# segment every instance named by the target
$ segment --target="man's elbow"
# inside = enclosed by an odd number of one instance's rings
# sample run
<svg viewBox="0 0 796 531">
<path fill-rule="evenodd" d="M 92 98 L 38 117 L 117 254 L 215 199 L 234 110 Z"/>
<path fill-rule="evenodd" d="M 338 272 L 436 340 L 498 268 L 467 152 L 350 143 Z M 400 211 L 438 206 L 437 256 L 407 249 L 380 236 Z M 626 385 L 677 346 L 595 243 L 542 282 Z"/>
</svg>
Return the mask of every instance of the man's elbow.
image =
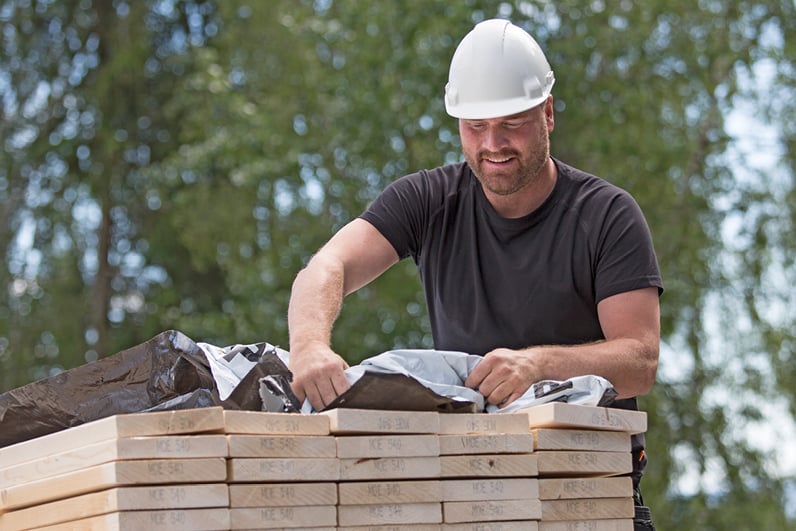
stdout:
<svg viewBox="0 0 796 531">
<path fill-rule="evenodd" d="M 648 394 L 651 390 L 656 380 L 659 356 L 659 348 L 656 346 L 647 348 L 641 358 L 641 362 L 637 372 L 636 396 Z"/>
</svg>

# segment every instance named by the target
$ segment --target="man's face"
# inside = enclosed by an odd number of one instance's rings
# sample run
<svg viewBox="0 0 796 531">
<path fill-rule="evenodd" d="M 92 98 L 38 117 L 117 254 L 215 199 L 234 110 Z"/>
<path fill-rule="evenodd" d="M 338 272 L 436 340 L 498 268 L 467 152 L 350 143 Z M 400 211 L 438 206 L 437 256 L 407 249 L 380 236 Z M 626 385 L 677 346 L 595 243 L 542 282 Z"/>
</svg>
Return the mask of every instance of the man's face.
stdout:
<svg viewBox="0 0 796 531">
<path fill-rule="evenodd" d="M 515 193 L 534 181 L 549 157 L 549 133 L 553 127 L 552 108 L 552 99 L 536 107 L 514 115 L 490 119 L 459 119 L 459 127 L 463 152 L 466 160 L 486 191 L 503 196 Z"/>
</svg>

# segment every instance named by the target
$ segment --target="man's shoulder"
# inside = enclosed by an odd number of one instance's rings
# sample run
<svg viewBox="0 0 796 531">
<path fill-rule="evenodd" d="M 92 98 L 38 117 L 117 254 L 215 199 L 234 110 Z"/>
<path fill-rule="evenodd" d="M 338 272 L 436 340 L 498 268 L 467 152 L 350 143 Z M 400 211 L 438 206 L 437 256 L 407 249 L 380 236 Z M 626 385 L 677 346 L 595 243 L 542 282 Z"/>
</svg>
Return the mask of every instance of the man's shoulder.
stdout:
<svg viewBox="0 0 796 531">
<path fill-rule="evenodd" d="M 410 194 L 429 198 L 432 204 L 448 200 L 452 197 L 458 196 L 461 192 L 472 188 L 473 180 L 469 167 L 464 163 L 455 163 L 422 170 L 402 176 L 389 186 L 400 195 Z"/>
<path fill-rule="evenodd" d="M 404 176 L 398 180 L 425 181 L 447 184 L 457 184 L 465 180 L 470 171 L 466 163 L 460 162 L 458 163 L 448 164 L 429 169 L 424 169 Z"/>
<path fill-rule="evenodd" d="M 580 169 L 556 159 L 554 159 L 559 173 L 559 178 L 569 190 L 570 194 L 585 200 L 590 200 L 604 198 L 607 196 L 622 196 L 631 197 L 630 193 L 618 185 L 604 178 Z"/>
</svg>

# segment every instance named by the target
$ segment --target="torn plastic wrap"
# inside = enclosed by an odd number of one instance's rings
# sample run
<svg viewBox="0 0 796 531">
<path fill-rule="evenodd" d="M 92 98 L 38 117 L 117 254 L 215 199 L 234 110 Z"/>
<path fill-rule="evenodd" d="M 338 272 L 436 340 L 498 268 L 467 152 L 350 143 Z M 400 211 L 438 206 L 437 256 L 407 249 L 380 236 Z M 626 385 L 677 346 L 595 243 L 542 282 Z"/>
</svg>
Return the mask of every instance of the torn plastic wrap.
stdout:
<svg viewBox="0 0 796 531">
<path fill-rule="evenodd" d="M 215 406 L 236 409 L 261 410 L 262 404 L 258 389 L 258 381 L 266 375 L 279 374 L 289 378 L 290 373 L 277 354 L 277 349 L 267 343 L 231 347 L 218 353 L 204 344 L 197 344 L 179 331 L 166 331 L 143 343 L 103 359 L 65 371 L 55 376 L 39 380 L 0 395 L 0 447 L 8 445 L 116 414 Z M 244 358 L 248 367 L 242 370 Z"/>
<path fill-rule="evenodd" d="M 339 407 L 375 409 L 434 410 L 442 412 L 477 412 L 483 410 L 484 398 L 480 393 L 463 385 L 467 375 L 478 362 L 480 357 L 452 351 L 413 349 L 388 351 L 364 360 L 358 365 L 351 367 L 344 372 L 352 387 L 328 405 L 326 409 Z"/>
<path fill-rule="evenodd" d="M 562 381 L 546 380 L 532 384 L 526 393 L 510 404 L 502 408 L 491 404 L 487 406 L 486 411 L 490 413 L 510 413 L 549 402 L 556 401 L 582 405 L 608 407 L 614 402 L 617 393 L 610 382 L 602 377 L 594 375 L 584 375 Z"/>
<path fill-rule="evenodd" d="M 415 410 L 434 410 L 442 412 L 470 412 L 509 413 L 548 402 L 559 401 L 588 405 L 607 406 L 613 402 L 616 392 L 608 380 L 594 375 L 576 377 L 563 381 L 546 380 L 533 384 L 524 395 L 511 404 L 502 408 L 486 403 L 483 394 L 464 385 L 468 375 L 483 358 L 461 352 L 420 349 L 404 349 L 388 351 L 368 359 L 344 371 L 351 387 L 326 407 L 326 410 L 340 407 L 370 409 Z M 299 407 L 287 381 L 269 377 L 262 381 L 260 387 L 264 406 L 270 405 L 272 411 L 313 413 L 314 410 L 307 400 Z M 284 363 L 288 364 L 289 354 L 285 352 Z"/>
</svg>

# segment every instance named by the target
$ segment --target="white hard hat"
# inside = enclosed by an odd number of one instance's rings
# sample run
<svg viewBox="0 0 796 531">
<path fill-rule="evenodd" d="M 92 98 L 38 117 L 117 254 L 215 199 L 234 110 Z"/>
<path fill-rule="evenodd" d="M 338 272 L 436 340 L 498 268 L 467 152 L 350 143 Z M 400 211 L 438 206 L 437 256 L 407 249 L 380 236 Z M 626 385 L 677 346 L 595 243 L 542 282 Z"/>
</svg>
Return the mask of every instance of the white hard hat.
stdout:
<svg viewBox="0 0 796 531">
<path fill-rule="evenodd" d="M 519 27 L 506 20 L 492 19 L 478 23 L 460 42 L 451 60 L 448 82 L 445 88 L 445 104 L 447 113 L 455 118 L 474 119 L 487 119 L 516 114 L 541 104 L 550 94 L 554 81 L 554 76 L 541 48 L 531 35 Z"/>
</svg>

